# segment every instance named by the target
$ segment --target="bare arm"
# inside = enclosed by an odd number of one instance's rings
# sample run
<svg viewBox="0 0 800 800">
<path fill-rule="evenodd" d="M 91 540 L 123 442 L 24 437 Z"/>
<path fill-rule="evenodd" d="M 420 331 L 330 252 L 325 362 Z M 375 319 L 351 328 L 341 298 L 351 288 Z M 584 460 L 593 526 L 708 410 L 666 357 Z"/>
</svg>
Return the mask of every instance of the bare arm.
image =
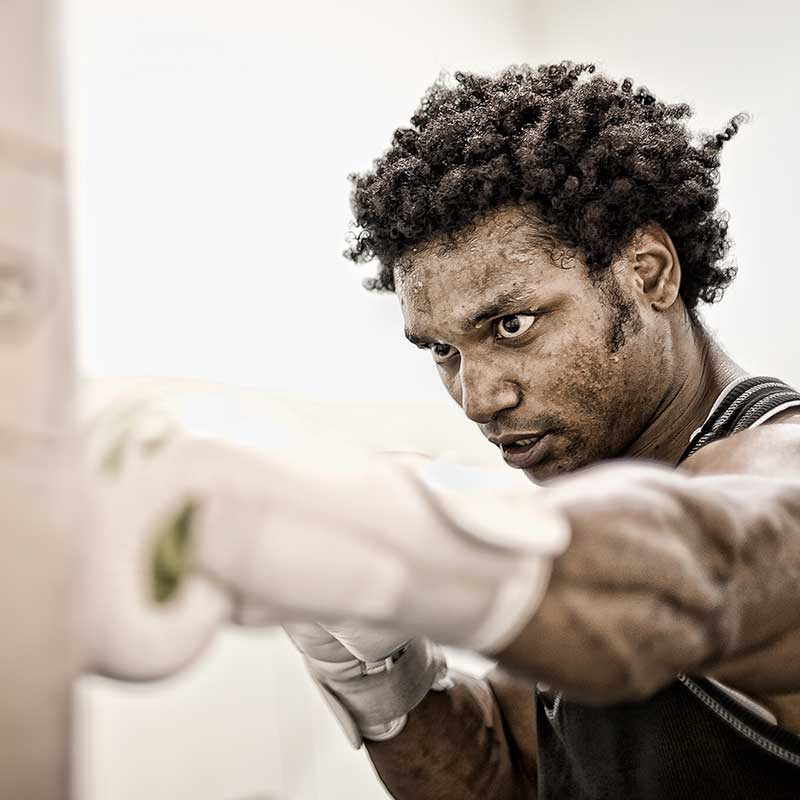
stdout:
<svg viewBox="0 0 800 800">
<path fill-rule="evenodd" d="M 573 542 L 556 564 L 545 602 L 523 632 L 500 656 L 505 665 L 553 684 L 575 697 L 600 704 L 647 696 L 682 671 L 709 673 L 743 689 L 756 692 L 795 691 L 800 683 L 800 426 L 772 425 L 705 448 L 678 472 L 658 466 L 628 462 L 597 467 L 554 483 L 549 498 L 567 512 L 573 528 Z M 368 747 L 375 767 L 395 798 L 510 798 L 535 796 L 535 702 L 531 686 L 498 671 L 489 683 L 464 679 L 449 693 L 431 694 L 411 716 L 408 727 L 398 739 Z"/>
<path fill-rule="evenodd" d="M 389 741 L 368 743 L 369 754 L 379 775 L 392 796 L 400 800 L 513 800 L 517 798 L 531 800 L 536 797 L 536 748 L 535 703 L 533 687 L 497 670 L 486 681 L 459 676 L 454 687 L 446 692 L 432 692 L 410 715 L 406 728 L 400 736 Z"/>
<path fill-rule="evenodd" d="M 548 499 L 566 511 L 573 528 L 573 543 L 555 565 L 550 587 L 539 611 L 513 643 L 501 655 L 501 663 L 533 674 L 576 698 L 600 704 L 648 696 L 682 671 L 716 675 L 748 692 L 787 692 L 800 690 L 800 426 L 774 425 L 744 433 L 703 450 L 679 471 L 630 462 L 598 466 L 554 483 Z"/>
</svg>

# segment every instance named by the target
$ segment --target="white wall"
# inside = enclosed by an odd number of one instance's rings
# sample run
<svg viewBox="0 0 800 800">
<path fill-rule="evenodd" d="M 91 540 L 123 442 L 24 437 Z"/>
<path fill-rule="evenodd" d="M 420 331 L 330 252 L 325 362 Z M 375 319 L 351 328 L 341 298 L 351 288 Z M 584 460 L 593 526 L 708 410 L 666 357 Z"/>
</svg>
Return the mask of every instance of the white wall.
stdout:
<svg viewBox="0 0 800 800">
<path fill-rule="evenodd" d="M 72 0 L 74 116 L 78 216 L 77 221 L 83 363 L 93 372 L 178 374 L 272 387 L 306 388 L 330 396 L 441 396 L 427 358 L 403 342 L 395 299 L 370 297 L 361 289 L 357 270 L 341 257 L 349 218 L 347 173 L 364 167 L 387 145 L 392 129 L 409 117 L 422 90 L 443 66 L 466 60 L 498 66 L 510 55 L 524 54 L 511 3 L 411 1 L 400 6 L 368 0 L 340 3 L 274 3 L 250 0 Z"/>
<path fill-rule="evenodd" d="M 541 4 L 514 0 L 431 0 L 282 3 L 248 0 L 71 0 L 71 130 L 73 142 L 82 365 L 89 374 L 166 374 L 312 392 L 330 400 L 407 398 L 445 404 L 428 359 L 404 343 L 394 299 L 369 296 L 360 289 L 356 270 L 340 257 L 348 218 L 346 173 L 362 168 L 387 145 L 393 127 L 406 121 L 422 91 L 442 68 L 494 69 L 515 61 L 596 60 L 612 74 L 629 74 L 663 97 L 694 102 L 701 126 L 718 128 L 736 111 L 749 109 L 756 118 L 723 153 L 722 204 L 730 210 L 741 274 L 726 300 L 707 315 L 726 345 L 750 370 L 770 372 L 800 383 L 795 304 L 800 282 L 794 260 L 797 95 L 794 53 L 800 21 L 792 3 L 733 1 L 724 6 L 679 0 L 670 4 L 566 2 Z M 250 796 L 297 798 L 382 797 L 360 754 L 350 754 L 287 649 L 269 634 L 259 637 L 230 633 L 197 668 L 162 687 L 125 689 L 90 680 L 80 690 L 82 800 L 233 800 Z"/>
</svg>

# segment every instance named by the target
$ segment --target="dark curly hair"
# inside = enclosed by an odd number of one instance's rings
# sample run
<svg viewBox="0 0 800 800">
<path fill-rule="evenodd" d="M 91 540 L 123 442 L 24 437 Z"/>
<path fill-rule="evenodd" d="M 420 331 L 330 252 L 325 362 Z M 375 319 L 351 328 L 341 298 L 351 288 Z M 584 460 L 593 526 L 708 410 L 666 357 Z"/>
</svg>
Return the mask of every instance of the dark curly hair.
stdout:
<svg viewBox="0 0 800 800">
<path fill-rule="evenodd" d="M 396 129 L 389 149 L 364 173 L 350 176 L 356 230 L 344 255 L 359 263 L 378 257 L 379 274 L 366 282 L 368 288 L 394 291 L 393 269 L 406 251 L 435 237 L 450 237 L 474 223 L 484 213 L 511 203 L 531 207 L 564 247 L 581 251 L 592 274 L 600 275 L 642 224 L 659 223 L 672 238 L 682 263 L 681 295 L 692 316 L 699 300 L 718 301 L 736 273 L 726 259 L 729 248 L 727 215 L 717 210 L 720 150 L 748 117 L 737 114 L 722 132 L 697 137 L 685 125 L 692 112 L 687 104 L 665 104 L 627 78 L 620 83 L 595 72 L 595 65 L 564 62 L 556 65 L 513 66 L 494 76 L 456 72 L 454 82 L 442 77 L 427 90 L 408 127 Z"/>
</svg>

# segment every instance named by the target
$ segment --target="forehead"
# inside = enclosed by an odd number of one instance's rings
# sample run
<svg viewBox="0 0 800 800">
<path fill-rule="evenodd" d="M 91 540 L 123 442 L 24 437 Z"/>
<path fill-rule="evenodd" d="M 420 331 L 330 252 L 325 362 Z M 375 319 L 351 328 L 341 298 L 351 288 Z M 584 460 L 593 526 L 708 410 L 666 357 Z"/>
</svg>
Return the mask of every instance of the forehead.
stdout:
<svg viewBox="0 0 800 800">
<path fill-rule="evenodd" d="M 447 330 L 481 314 L 501 300 L 506 304 L 532 302 L 575 280 L 574 272 L 585 274 L 585 270 L 569 268 L 582 265 L 574 255 L 562 253 L 563 258 L 553 257 L 562 247 L 532 215 L 515 206 L 494 212 L 451 241 L 434 241 L 407 254 L 395 273 L 396 290 L 409 332 L 432 337 L 436 329 Z"/>
</svg>

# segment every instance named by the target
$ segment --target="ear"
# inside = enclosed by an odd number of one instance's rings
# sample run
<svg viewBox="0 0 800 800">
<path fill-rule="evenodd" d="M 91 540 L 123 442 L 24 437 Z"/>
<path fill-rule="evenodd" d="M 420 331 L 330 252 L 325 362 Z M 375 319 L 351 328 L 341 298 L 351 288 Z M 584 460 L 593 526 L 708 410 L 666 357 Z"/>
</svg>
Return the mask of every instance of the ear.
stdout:
<svg viewBox="0 0 800 800">
<path fill-rule="evenodd" d="M 665 311 L 675 303 L 679 295 L 681 276 L 681 266 L 674 246 L 669 236 L 660 226 L 653 224 L 640 229 L 634 237 L 631 245 L 632 249 L 631 260 L 636 276 L 636 280 L 644 299 L 654 310 Z"/>
</svg>

